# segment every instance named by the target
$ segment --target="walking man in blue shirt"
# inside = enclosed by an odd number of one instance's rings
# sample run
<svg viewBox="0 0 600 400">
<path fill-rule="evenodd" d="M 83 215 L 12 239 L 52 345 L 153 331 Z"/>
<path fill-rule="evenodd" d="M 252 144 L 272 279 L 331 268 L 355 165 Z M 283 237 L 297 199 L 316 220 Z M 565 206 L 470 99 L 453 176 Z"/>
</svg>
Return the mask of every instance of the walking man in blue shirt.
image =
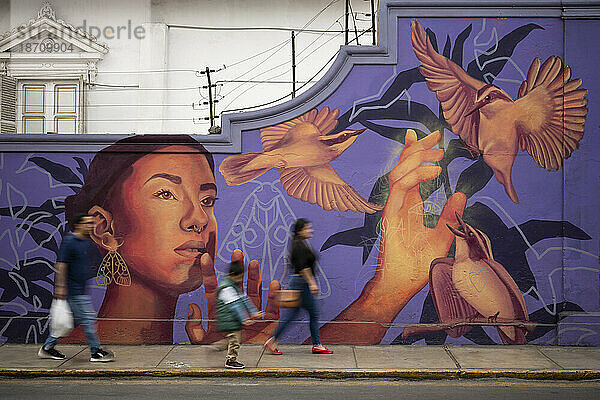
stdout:
<svg viewBox="0 0 600 400">
<path fill-rule="evenodd" d="M 86 282 L 92 275 L 87 251 L 89 247 L 88 239 L 93 226 L 93 218 L 89 215 L 84 214 L 74 217 L 72 231 L 65 235 L 60 246 L 56 265 L 54 297 L 58 299 L 66 299 L 73 314 L 75 327 L 81 324 L 91 350 L 91 362 L 106 362 L 115 360 L 112 352 L 101 349 L 96 330 L 96 315 L 91 302 L 91 297 L 85 293 Z M 65 355 L 54 348 L 59 339 L 50 335 L 38 352 L 38 357 L 60 360 L 65 359 Z"/>
</svg>

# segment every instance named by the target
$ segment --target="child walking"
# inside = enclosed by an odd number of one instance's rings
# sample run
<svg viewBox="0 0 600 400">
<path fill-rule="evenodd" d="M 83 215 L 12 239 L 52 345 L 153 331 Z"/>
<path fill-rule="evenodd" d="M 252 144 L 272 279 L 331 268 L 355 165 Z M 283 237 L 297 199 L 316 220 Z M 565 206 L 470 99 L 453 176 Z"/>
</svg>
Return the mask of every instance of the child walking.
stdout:
<svg viewBox="0 0 600 400">
<path fill-rule="evenodd" d="M 234 261 L 229 266 L 229 273 L 223 280 L 219 286 L 217 293 L 217 324 L 219 330 L 227 333 L 226 336 L 228 343 L 225 367 L 233 369 L 243 369 L 245 366 L 237 360 L 240 346 L 242 325 L 246 326 L 254 322 L 249 319 L 248 313 L 253 318 L 257 318 L 262 316 L 262 312 L 257 311 L 255 307 L 239 287 L 243 279 L 244 267 L 240 261 Z"/>
</svg>

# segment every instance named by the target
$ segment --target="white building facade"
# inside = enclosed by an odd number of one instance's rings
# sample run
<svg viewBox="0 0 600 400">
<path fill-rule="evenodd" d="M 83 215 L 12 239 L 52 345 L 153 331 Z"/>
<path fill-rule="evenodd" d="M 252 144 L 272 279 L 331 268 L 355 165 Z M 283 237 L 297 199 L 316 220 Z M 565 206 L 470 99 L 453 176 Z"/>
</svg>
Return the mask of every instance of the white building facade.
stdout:
<svg viewBox="0 0 600 400">
<path fill-rule="evenodd" d="M 301 94 L 324 74 L 346 40 L 351 44 L 373 44 L 371 7 L 377 8 L 377 1 L 353 0 L 347 6 L 345 0 L 271 1 L 233 1 L 137 0 L 125 2 L 113 0 L 99 2 L 55 0 L 50 3 L 37 0 L 11 0 L 0 4 L 0 74 L 2 78 L 2 132 L 24 134 L 128 134 L 168 133 L 207 134 L 211 125 L 209 104 L 213 104 L 214 125 L 219 126 L 219 116 L 223 111 L 242 110 L 267 103 L 276 104 L 290 99 L 293 91 Z M 294 33 L 295 79 L 292 70 L 292 32 Z M 210 73 L 212 92 L 208 92 L 207 67 Z M 343 31 L 348 10 L 348 35 Z"/>
</svg>

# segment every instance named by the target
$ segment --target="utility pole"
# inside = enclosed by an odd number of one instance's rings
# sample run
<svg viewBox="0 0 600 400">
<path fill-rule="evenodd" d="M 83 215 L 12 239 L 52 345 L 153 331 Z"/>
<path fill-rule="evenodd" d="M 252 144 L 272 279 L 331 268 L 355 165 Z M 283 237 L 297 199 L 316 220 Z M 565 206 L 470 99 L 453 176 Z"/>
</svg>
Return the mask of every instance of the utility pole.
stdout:
<svg viewBox="0 0 600 400">
<path fill-rule="evenodd" d="M 345 41 L 345 45 L 348 45 L 348 30 L 349 6 L 349 1 L 351 0 L 346 0 L 345 3 L 345 22 L 344 29 Z"/>
<path fill-rule="evenodd" d="M 372 33 L 373 45 L 376 45 L 376 40 L 375 21 L 375 11 L 374 0 L 371 0 L 370 3 L 371 7 Z"/>
<path fill-rule="evenodd" d="M 293 30 L 291 33 L 292 59 L 292 98 L 296 97 L 295 96 L 296 88 L 296 72 L 295 51 L 295 34 Z"/>
<path fill-rule="evenodd" d="M 197 71 L 196 74 L 198 76 L 206 74 L 207 78 L 207 85 L 201 87 L 208 90 L 208 102 L 198 102 L 198 110 L 203 105 L 208 105 L 209 109 L 209 117 L 200 118 L 198 119 L 210 120 L 209 134 L 217 134 L 221 131 L 220 127 L 215 125 L 214 105 L 219 101 L 214 99 L 212 90 L 218 85 L 216 84 L 212 84 L 210 74 L 211 73 L 217 72 L 225 68 L 225 65 L 223 68 L 215 70 L 211 69 L 207 66 L 204 71 Z M 193 103 L 192 108 L 196 109 L 195 103 Z"/>
<path fill-rule="evenodd" d="M 214 125 L 214 116 L 213 105 L 212 88 L 210 76 L 210 70 L 208 66 L 207 66 L 205 71 L 207 76 L 208 87 L 209 105 L 209 110 L 210 126 L 213 127 Z"/>
</svg>

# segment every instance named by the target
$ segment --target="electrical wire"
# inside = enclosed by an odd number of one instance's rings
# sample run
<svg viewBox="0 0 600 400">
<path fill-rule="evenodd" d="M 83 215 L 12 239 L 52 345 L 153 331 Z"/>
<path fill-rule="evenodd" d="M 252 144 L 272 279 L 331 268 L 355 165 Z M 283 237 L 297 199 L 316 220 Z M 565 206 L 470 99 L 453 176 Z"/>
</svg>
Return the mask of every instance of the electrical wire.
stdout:
<svg viewBox="0 0 600 400">
<path fill-rule="evenodd" d="M 359 41 L 358 40 L 358 32 L 356 24 L 356 20 L 355 16 L 351 3 L 351 1 L 348 1 L 348 3 L 350 11 L 352 17 L 355 34 L 356 44 L 359 45 L 360 45 Z"/>
<path fill-rule="evenodd" d="M 230 112 L 243 111 L 256 108 L 265 106 L 270 105 L 286 98 L 292 95 L 291 91 L 290 93 L 275 100 L 265 103 L 253 106 L 235 109 L 225 110 L 221 113 Z M 330 62 L 334 60 L 338 53 L 336 52 L 319 71 L 315 74 L 304 84 L 297 88 L 297 92 L 313 80 L 317 76 L 328 66 Z M 360 33 L 358 37 L 360 37 L 371 30 L 367 30 Z"/>
<path fill-rule="evenodd" d="M 266 50 L 249 57 L 241 60 L 229 65 L 226 65 L 226 68 L 231 68 L 238 65 L 242 63 L 250 60 L 270 51 L 278 47 L 288 43 L 291 39 L 288 39 Z"/>
<path fill-rule="evenodd" d="M 263 75 L 276 69 L 289 64 L 289 61 L 285 61 L 266 70 L 253 76 L 250 80 L 253 80 Z M 224 94 L 224 97 L 226 97 L 238 89 L 245 85 L 242 83 Z M 320 39 L 321 36 L 319 36 L 304 49 L 297 54 L 300 55 L 313 45 L 316 41 Z M 276 78 L 290 71 L 292 69 L 288 69 L 283 73 L 271 78 L 267 79 L 268 80 Z M 343 16 L 334 21 L 334 23 L 329 26 L 328 29 L 337 23 Z M 230 103 L 225 107 L 228 107 L 232 104 Z M 340 36 L 338 35 L 334 36 L 333 38 Z M 256 86 L 254 84 L 251 88 Z M 241 93 L 245 93 L 247 91 Z M 240 77 L 236 78 L 237 79 Z"/>
<path fill-rule="evenodd" d="M 316 34 L 325 33 L 342 33 L 345 31 L 328 31 L 316 29 L 289 28 L 281 27 L 217 27 L 197 26 L 189 25 L 167 24 L 168 28 L 192 29 L 203 30 L 212 30 L 235 31 L 262 30 L 282 31 L 293 32 L 312 33 Z"/>
<path fill-rule="evenodd" d="M 235 99 L 230 102 L 226 107 L 228 107 L 234 102 L 238 100 L 241 96 L 249 91 L 259 85 L 259 83 L 256 83 L 248 88 L 237 95 Z M 273 76 L 268 79 L 274 79 L 286 74 L 288 74 L 291 69 L 289 69 L 277 75 Z M 331 40 L 336 38 L 342 34 L 338 33 L 337 35 L 331 38 L 331 39 L 324 43 L 316 49 L 314 50 L 317 50 L 327 44 Z M 313 55 L 311 54 L 310 54 L 305 57 L 297 62 L 296 65 L 300 64 L 309 57 Z"/>
<path fill-rule="evenodd" d="M 297 31 L 297 34 L 301 33 L 325 11 L 331 6 L 340 0 L 332 0 L 316 14 L 310 19 L 304 25 L 301 29 Z M 279 48 L 275 52 L 258 64 L 255 67 L 236 77 L 232 80 L 238 80 L 250 72 L 280 51 L 285 45 L 291 41 L 291 39 L 287 39 L 287 40 L 281 43 Z M 237 86 L 225 94 L 224 93 L 224 97 L 228 95 L 236 90 L 246 83 L 241 83 L 243 84 Z M 287 61 L 274 67 L 262 73 L 267 73 L 274 69 L 287 64 Z M 261 75 L 260 73 L 249 80 L 253 80 Z M 333 24 L 328 27 L 326 31 L 329 31 Z M 320 34 L 315 41 L 319 39 L 323 34 Z M 274 46 L 272 49 L 279 46 Z"/>
</svg>

